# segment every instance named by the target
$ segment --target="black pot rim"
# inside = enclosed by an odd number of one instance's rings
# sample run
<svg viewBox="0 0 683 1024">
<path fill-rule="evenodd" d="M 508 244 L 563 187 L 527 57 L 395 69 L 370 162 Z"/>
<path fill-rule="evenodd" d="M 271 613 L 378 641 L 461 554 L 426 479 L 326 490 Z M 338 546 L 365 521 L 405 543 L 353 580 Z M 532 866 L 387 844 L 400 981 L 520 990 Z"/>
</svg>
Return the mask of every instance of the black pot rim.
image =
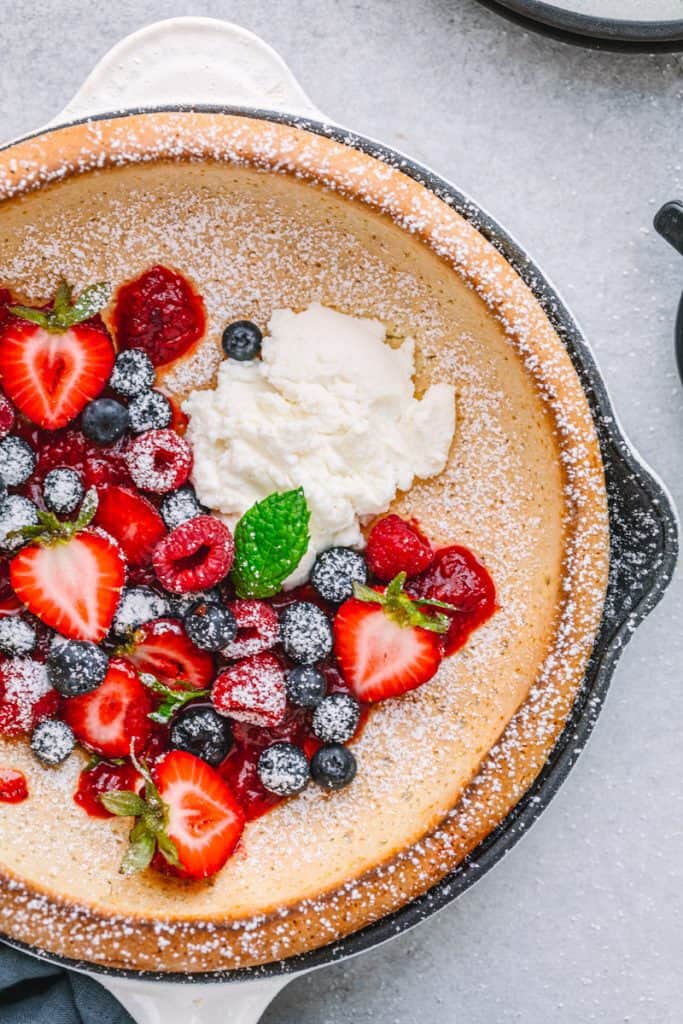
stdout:
<svg viewBox="0 0 683 1024">
<path fill-rule="evenodd" d="M 592 16 L 558 8 L 540 0 L 478 0 L 481 4 L 503 17 L 527 29 L 573 45 L 611 51 L 636 53 L 675 52 L 683 50 L 683 19 L 650 21 L 616 19 Z"/>
<path fill-rule="evenodd" d="M 426 893 L 378 921 L 338 941 L 315 950 L 261 966 L 194 973 L 117 969 L 54 954 L 0 933 L 0 938 L 10 946 L 64 967 L 112 977 L 184 983 L 244 981 L 294 974 L 324 966 L 369 950 L 410 929 L 453 901 L 505 856 L 541 814 L 568 775 L 593 728 L 603 704 L 618 657 L 637 626 L 661 599 L 672 577 L 678 554 L 677 516 L 663 486 L 640 460 L 617 424 L 604 381 L 580 329 L 557 292 L 520 245 L 493 218 L 457 188 L 425 166 L 380 143 L 344 128 L 297 116 L 262 109 L 198 104 L 135 108 L 104 113 L 39 130 L 0 146 L 0 152 L 22 142 L 78 124 L 159 112 L 191 112 L 233 115 L 288 125 L 335 140 L 399 169 L 457 210 L 499 250 L 531 289 L 567 348 L 589 402 L 600 442 L 607 481 L 612 541 L 624 525 L 619 518 L 629 512 L 616 508 L 623 485 L 635 486 L 652 518 L 654 547 L 651 552 L 648 581 L 637 595 L 624 590 L 624 581 L 611 571 L 607 597 L 614 613 L 605 612 L 582 687 L 565 726 L 541 772 L 508 815 L 464 861 Z M 642 542 L 639 538 L 636 557 L 643 558 Z M 638 529 L 635 517 L 630 525 Z"/>
</svg>

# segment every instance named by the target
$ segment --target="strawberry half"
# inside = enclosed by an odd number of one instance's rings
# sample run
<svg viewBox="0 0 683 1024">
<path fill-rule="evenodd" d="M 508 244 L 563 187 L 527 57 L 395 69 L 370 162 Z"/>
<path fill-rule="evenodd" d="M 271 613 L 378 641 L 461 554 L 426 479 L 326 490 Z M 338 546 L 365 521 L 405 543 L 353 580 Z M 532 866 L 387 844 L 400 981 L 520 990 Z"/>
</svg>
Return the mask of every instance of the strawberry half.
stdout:
<svg viewBox="0 0 683 1024">
<path fill-rule="evenodd" d="M 135 823 L 129 835 L 130 845 L 120 869 L 122 874 L 128 875 L 144 870 L 151 865 L 165 872 L 187 878 L 202 879 L 213 875 L 223 867 L 235 848 L 244 828 L 244 814 L 232 791 L 220 775 L 205 762 L 187 752 L 175 750 L 165 755 L 150 771 L 145 764 L 134 761 L 144 780 L 144 794 L 131 790 L 121 791 L 116 788 L 101 794 L 100 799 L 107 811 L 118 816 L 135 818 Z"/>
<path fill-rule="evenodd" d="M 25 536 L 36 541 L 21 549 L 10 562 L 10 581 L 16 595 L 30 611 L 48 626 L 68 638 L 98 642 L 105 637 L 113 620 L 125 579 L 125 564 L 119 545 L 109 536 L 101 532 L 86 528 L 95 512 L 97 496 L 93 488 L 84 498 L 78 518 L 73 522 L 62 522 L 50 513 L 39 512 L 39 525 L 25 528 Z"/>
<path fill-rule="evenodd" d="M 144 497 L 126 488 L 114 485 L 103 487 L 99 492 L 99 504 L 93 521 L 118 541 L 130 566 L 143 566 L 150 563 L 153 550 L 167 532 L 163 519 L 153 505 Z"/>
<path fill-rule="evenodd" d="M 424 684 L 435 675 L 442 659 L 442 635 L 448 631 L 449 619 L 442 614 L 430 615 L 422 610 L 422 604 L 442 607 L 440 602 L 415 602 L 402 590 L 406 573 L 401 573 L 382 591 L 356 584 L 354 588 L 355 597 L 348 599 L 338 610 L 333 626 L 335 651 L 343 676 L 353 694 L 362 702 L 373 702 L 400 695 Z"/>
<path fill-rule="evenodd" d="M 190 877 L 197 879 L 209 877 L 222 868 L 234 850 L 244 829 L 244 814 L 227 784 L 215 770 L 198 758 L 184 751 L 172 751 L 153 769 L 153 776 L 161 798 L 167 807 L 166 833 L 175 846 L 182 871 Z"/>
<path fill-rule="evenodd" d="M 164 684 L 171 687 L 179 680 L 184 680 L 190 687 L 200 690 L 207 688 L 213 679 L 215 668 L 213 656 L 208 652 L 200 650 L 193 645 L 187 636 L 180 620 L 169 618 L 161 618 L 145 624 L 134 634 L 132 644 L 125 652 L 125 657 L 139 672 L 148 673 Z"/>
<path fill-rule="evenodd" d="M 33 422 L 44 428 L 52 430 L 65 426 L 79 414 L 88 402 L 100 394 L 110 376 L 115 357 L 112 342 L 102 328 L 85 323 L 105 305 L 108 297 L 108 289 L 102 284 L 85 289 L 74 304 L 71 300 L 71 289 L 63 282 L 58 289 L 53 308 L 47 310 L 21 306 L 11 306 L 10 311 L 16 319 L 9 320 L 0 330 L 0 375 L 4 391 L 20 411 Z"/>
<path fill-rule="evenodd" d="M 152 700 L 149 691 L 140 681 L 134 670 L 121 659 L 112 659 L 105 679 L 97 689 L 80 696 L 69 698 L 64 702 L 63 718 L 71 727 L 77 739 L 99 755 L 109 758 L 125 757 L 130 753 L 131 742 L 139 753 L 151 732 L 152 724 L 148 716 L 152 709 Z"/>
</svg>

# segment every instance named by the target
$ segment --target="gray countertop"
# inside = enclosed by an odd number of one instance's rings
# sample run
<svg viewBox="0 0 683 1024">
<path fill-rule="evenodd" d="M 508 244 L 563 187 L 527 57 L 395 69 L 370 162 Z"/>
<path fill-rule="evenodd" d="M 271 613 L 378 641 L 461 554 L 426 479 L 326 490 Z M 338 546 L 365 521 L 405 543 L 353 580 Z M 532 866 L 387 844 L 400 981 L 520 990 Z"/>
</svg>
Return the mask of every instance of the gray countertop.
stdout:
<svg viewBox="0 0 683 1024">
<path fill-rule="evenodd" d="M 96 60 L 121 36 L 152 20 L 186 13 L 230 18 L 260 34 L 282 53 L 309 94 L 330 116 L 405 151 L 445 175 L 495 215 L 530 251 L 565 297 L 594 348 L 626 432 L 678 499 L 683 495 L 683 394 L 675 369 L 671 335 L 677 300 L 683 284 L 683 261 L 652 231 L 651 218 L 661 202 L 683 195 L 683 57 L 622 56 L 579 50 L 525 33 L 469 0 L 246 0 L 182 3 L 169 0 L 121 0 L 103 5 L 65 0 L 0 0 L 5 19 L 0 76 L 0 138 L 39 126 L 63 107 Z M 266 1013 L 265 1024 L 466 1022 L 470 1024 L 587 1024 L 673 1024 L 683 1019 L 682 906 L 683 635 L 678 622 L 683 586 L 679 575 L 659 608 L 638 631 L 620 662 L 604 712 L 577 767 L 531 833 L 481 883 L 433 920 L 375 952 L 293 982 Z"/>
</svg>

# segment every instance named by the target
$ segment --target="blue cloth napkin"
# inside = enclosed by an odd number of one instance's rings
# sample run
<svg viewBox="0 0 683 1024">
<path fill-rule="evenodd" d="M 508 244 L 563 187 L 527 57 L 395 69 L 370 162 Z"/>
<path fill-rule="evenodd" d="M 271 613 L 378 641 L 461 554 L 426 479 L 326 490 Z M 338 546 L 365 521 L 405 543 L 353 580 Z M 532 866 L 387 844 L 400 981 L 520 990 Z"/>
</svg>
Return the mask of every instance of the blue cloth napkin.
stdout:
<svg viewBox="0 0 683 1024">
<path fill-rule="evenodd" d="M 133 1024 L 131 1017 L 105 989 L 90 978 L 78 973 L 67 971 L 39 959 L 25 955 L 0 943 L 0 1023 L 5 1024 Z"/>
</svg>

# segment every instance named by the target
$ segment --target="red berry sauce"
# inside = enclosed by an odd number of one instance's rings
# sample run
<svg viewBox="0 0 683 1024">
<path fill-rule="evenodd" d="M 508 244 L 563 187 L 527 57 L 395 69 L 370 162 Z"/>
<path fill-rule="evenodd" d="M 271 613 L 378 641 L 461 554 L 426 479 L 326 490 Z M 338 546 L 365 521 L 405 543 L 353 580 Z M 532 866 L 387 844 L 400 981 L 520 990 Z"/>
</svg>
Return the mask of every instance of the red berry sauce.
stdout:
<svg viewBox="0 0 683 1024">
<path fill-rule="evenodd" d="M 0 767 L 0 802 L 9 803 L 13 804 L 22 802 L 27 799 L 29 794 L 26 779 L 22 772 L 9 768 Z"/>
<path fill-rule="evenodd" d="M 462 647 L 472 632 L 492 616 L 496 608 L 496 595 L 494 583 L 488 571 L 468 548 L 456 544 L 442 549 L 437 552 L 429 569 L 410 583 L 406 589 L 415 597 L 422 597 L 451 603 L 458 607 L 451 617 L 451 625 L 445 637 L 444 654 L 449 656 Z"/>
<path fill-rule="evenodd" d="M 102 761 L 93 767 L 84 769 L 80 774 L 77 788 L 73 800 L 92 817 L 104 818 L 113 817 L 101 802 L 100 795 L 110 790 L 136 790 L 140 780 L 140 776 L 134 766 L 129 762 L 119 765 L 106 761 Z"/>
<path fill-rule="evenodd" d="M 206 326 L 206 315 L 202 299 L 182 275 L 158 264 L 118 290 L 113 317 L 114 333 L 119 349 L 139 348 L 146 352 L 153 364 L 158 367 L 178 359 L 203 337 Z"/>
</svg>

